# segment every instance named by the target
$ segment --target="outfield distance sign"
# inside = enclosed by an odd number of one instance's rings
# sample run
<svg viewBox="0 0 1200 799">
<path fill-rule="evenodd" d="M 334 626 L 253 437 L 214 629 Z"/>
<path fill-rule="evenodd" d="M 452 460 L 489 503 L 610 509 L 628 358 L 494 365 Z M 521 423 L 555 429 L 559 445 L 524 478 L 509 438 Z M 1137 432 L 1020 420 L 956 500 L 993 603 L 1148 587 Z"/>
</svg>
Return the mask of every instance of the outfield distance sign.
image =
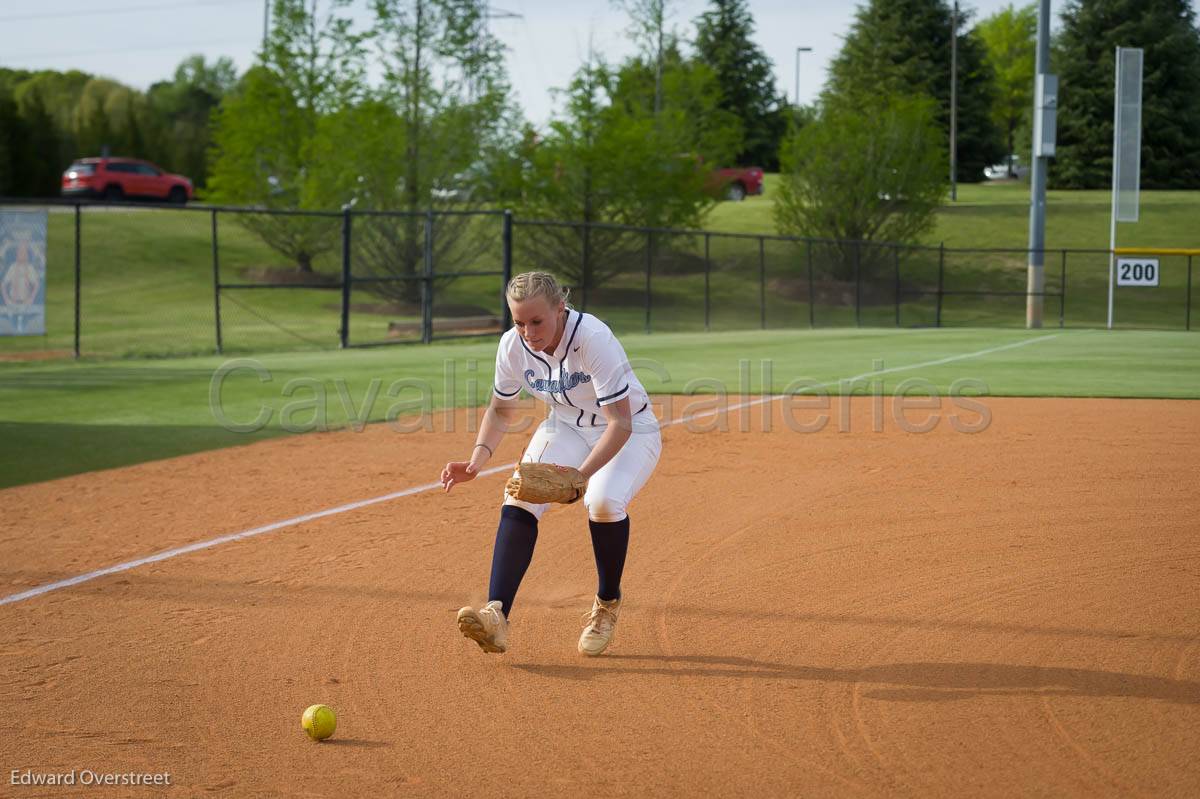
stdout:
<svg viewBox="0 0 1200 799">
<path fill-rule="evenodd" d="M 1118 258 L 1117 263 L 1117 286 L 1124 286 L 1155 287 L 1159 285 L 1159 260 L 1155 258 Z"/>
</svg>

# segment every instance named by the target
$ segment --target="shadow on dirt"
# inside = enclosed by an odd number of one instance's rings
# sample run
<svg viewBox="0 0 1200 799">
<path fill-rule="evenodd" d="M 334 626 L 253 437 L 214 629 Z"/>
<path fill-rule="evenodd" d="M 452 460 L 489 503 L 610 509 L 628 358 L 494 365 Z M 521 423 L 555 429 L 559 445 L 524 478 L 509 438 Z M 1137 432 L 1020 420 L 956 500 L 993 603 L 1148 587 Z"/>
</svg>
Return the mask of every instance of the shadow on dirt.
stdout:
<svg viewBox="0 0 1200 799">
<path fill-rule="evenodd" d="M 607 655 L 592 665 L 513 664 L 515 669 L 554 679 L 587 680 L 610 674 L 616 674 L 818 682 L 857 683 L 881 686 L 863 693 L 865 697 L 887 701 L 943 701 L 968 699 L 986 695 L 1016 695 L 1135 698 L 1157 700 L 1183 704 L 1200 704 L 1200 683 L 1143 675 L 1082 669 L 985 663 L 902 663 L 842 669 L 765 662 L 734 655 Z"/>
</svg>

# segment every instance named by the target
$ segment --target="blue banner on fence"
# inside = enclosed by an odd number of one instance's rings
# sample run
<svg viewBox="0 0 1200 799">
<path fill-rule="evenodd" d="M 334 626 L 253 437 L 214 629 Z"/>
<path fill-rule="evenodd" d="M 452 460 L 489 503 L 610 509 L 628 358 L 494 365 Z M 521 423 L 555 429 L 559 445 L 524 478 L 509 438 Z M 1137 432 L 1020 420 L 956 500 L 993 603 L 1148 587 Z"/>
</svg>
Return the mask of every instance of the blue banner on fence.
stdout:
<svg viewBox="0 0 1200 799">
<path fill-rule="evenodd" d="M 9 211 L 0 211 L 0 336 L 44 335 L 46 319 L 45 308 L 47 211 Z"/>
</svg>

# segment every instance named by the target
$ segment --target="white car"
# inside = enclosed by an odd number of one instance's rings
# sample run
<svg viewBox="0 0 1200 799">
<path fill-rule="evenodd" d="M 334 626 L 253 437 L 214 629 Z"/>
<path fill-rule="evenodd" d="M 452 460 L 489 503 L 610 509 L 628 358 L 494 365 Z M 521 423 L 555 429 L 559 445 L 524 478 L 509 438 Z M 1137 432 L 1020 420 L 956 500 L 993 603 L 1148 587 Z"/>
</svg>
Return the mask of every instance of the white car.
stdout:
<svg viewBox="0 0 1200 799">
<path fill-rule="evenodd" d="M 1008 161 L 1002 161 L 998 163 L 984 168 L 984 173 L 985 177 L 991 180 L 1005 179 L 1010 177 Z M 1012 176 L 1019 179 L 1025 177 L 1029 171 L 1029 166 L 1025 164 L 1021 161 L 1020 156 L 1014 154 L 1010 156 L 1012 164 Z"/>
</svg>

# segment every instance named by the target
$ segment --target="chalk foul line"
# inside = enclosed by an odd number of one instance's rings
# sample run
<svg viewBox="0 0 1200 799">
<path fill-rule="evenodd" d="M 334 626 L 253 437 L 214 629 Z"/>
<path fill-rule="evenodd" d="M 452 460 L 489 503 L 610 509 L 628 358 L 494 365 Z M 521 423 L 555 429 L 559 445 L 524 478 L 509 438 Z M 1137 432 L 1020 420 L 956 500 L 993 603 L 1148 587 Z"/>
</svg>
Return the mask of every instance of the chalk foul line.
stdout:
<svg viewBox="0 0 1200 799">
<path fill-rule="evenodd" d="M 123 572 L 139 567 L 305 523 L 441 488 L 441 483 L 429 483 L 291 518 L 239 532 L 225 535 L 162 551 L 154 554 L 62 580 L 45 584 L 0 598 L 0 606 L 19 602 L 106 576 Z M 880 375 L 923 368 L 976 358 L 1057 338 L 1061 334 L 1052 334 L 999 346 L 920 363 L 872 371 L 849 378 L 835 380 L 810 386 L 806 390 L 831 387 Z M 768 403 L 790 396 L 785 394 L 760 397 L 735 404 L 722 409 L 714 409 L 661 423 L 661 427 L 667 427 L 714 415 L 722 410 L 729 411 Z M 477 476 L 482 477 L 514 469 L 516 462 L 484 469 Z"/>
</svg>

